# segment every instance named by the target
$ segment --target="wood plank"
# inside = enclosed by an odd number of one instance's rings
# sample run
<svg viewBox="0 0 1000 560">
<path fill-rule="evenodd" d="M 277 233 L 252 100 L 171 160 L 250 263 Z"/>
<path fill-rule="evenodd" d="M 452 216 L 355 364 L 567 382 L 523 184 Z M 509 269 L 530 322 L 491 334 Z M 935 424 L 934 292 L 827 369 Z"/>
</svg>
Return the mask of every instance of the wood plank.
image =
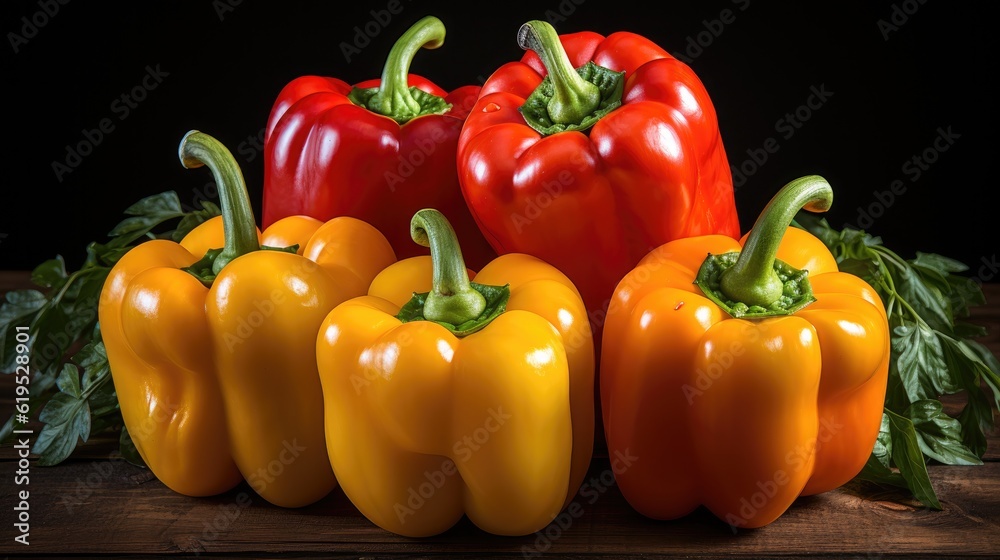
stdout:
<svg viewBox="0 0 1000 560">
<path fill-rule="evenodd" d="M 438 551 L 463 554 L 528 556 L 545 555 L 721 555 L 743 557 L 806 555 L 1000 555 L 1000 518 L 1000 462 L 978 467 L 973 477 L 968 468 L 932 467 L 932 474 L 944 511 L 931 511 L 890 492 L 873 490 L 854 483 L 823 495 L 801 499 L 777 521 L 762 529 L 732 531 L 729 526 L 702 510 L 678 521 L 653 521 L 634 512 L 613 485 L 608 461 L 596 460 L 588 476 L 592 491 L 575 497 L 583 513 L 575 518 L 566 513 L 559 523 L 528 537 L 497 537 L 481 531 L 465 519 L 444 535 L 421 539 L 398 537 L 366 521 L 338 489 L 317 504 L 292 511 L 269 505 L 244 486 L 215 498 L 190 498 L 171 492 L 144 470 L 116 461 L 76 461 L 53 468 L 31 469 L 31 552 L 35 554 L 84 554 L 279 553 L 290 550 L 320 554 L 426 554 Z M 5 484 L 0 492 L 0 504 L 7 508 L 15 503 L 13 485 Z"/>
</svg>

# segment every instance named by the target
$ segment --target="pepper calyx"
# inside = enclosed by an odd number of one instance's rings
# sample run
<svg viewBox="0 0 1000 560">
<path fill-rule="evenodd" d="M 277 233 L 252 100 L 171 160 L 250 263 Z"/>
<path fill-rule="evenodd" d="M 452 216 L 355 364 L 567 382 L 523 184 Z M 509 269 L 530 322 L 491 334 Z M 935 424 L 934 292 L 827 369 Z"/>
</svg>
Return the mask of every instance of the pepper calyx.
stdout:
<svg viewBox="0 0 1000 560">
<path fill-rule="evenodd" d="M 438 209 L 426 208 L 416 212 L 411 220 L 411 237 L 417 244 L 430 248 L 432 264 L 432 289 L 426 293 L 414 293 L 412 299 L 401 308 L 397 317 L 401 321 L 427 320 L 440 324 L 457 336 L 466 336 L 480 330 L 505 311 L 510 295 L 509 285 L 499 286 L 484 285 L 471 282 L 455 231 L 445 216 Z"/>
<path fill-rule="evenodd" d="M 446 113 L 453 106 L 440 97 L 408 85 L 409 69 L 416 54 L 421 48 L 430 49 L 439 48 L 444 42 L 446 31 L 442 21 L 434 16 L 426 16 L 417 21 L 399 38 L 390 51 L 384 66 L 379 86 L 374 88 L 353 88 L 347 98 L 353 103 L 375 113 L 391 118 L 401 125 L 419 116 Z"/>
<path fill-rule="evenodd" d="M 452 104 L 448 103 L 442 98 L 415 87 L 407 88 L 408 95 L 420 106 L 416 112 L 409 111 L 409 106 L 400 104 L 392 104 L 391 108 L 386 104 L 384 95 L 379 97 L 380 87 L 368 88 L 358 88 L 354 87 L 348 95 L 348 99 L 354 104 L 365 108 L 371 111 L 391 118 L 401 125 L 421 116 L 446 114 L 452 108 Z M 405 110 L 395 110 L 400 106 L 405 107 Z"/>
<path fill-rule="evenodd" d="M 580 77 L 587 82 L 596 85 L 600 92 L 600 101 L 596 108 L 576 122 L 564 123 L 555 122 L 550 114 L 549 105 L 555 95 L 555 89 L 551 76 L 547 75 L 525 101 L 519 110 L 528 125 L 544 136 L 569 131 L 585 131 L 591 128 L 602 118 L 622 105 L 622 100 L 625 72 L 618 72 L 598 65 L 591 61 L 576 69 Z"/>
<path fill-rule="evenodd" d="M 456 325 L 443 321 L 434 321 L 459 338 L 465 337 L 481 330 L 505 311 L 510 297 L 509 285 L 500 286 L 486 285 L 470 282 L 470 287 L 482 295 L 486 302 L 486 307 L 479 316 Z M 429 291 L 422 293 L 414 293 L 410 301 L 403 306 L 396 318 L 404 323 L 421 320 L 428 320 L 423 315 L 424 308 Z"/>
<path fill-rule="evenodd" d="M 708 298 L 734 318 L 755 319 L 791 315 L 816 301 L 808 277 L 808 271 L 797 269 L 778 259 L 774 259 L 772 268 L 782 285 L 782 292 L 778 299 L 765 306 L 736 301 L 727 296 L 721 288 L 721 279 L 725 271 L 731 268 L 738 261 L 740 254 L 739 250 L 717 255 L 709 254 L 701 266 L 694 282 Z"/>
<path fill-rule="evenodd" d="M 202 258 L 187 267 L 182 267 L 181 270 L 190 274 L 202 282 L 203 285 L 210 288 L 217 276 L 217 272 L 214 271 L 214 264 L 223 250 L 221 247 L 216 249 L 209 249 Z M 286 252 L 294 254 L 298 252 L 299 244 L 286 247 L 276 247 L 261 245 L 258 250 L 264 250 L 282 252 Z"/>
</svg>

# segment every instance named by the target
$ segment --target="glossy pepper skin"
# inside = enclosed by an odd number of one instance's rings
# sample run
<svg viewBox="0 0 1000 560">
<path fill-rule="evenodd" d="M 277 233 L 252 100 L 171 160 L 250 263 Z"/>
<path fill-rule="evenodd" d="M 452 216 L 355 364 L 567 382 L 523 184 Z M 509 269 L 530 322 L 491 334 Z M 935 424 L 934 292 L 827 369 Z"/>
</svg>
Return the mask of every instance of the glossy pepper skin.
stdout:
<svg viewBox="0 0 1000 560">
<path fill-rule="evenodd" d="M 618 284 L 604 333 L 601 390 L 605 433 L 610 453 L 627 450 L 639 458 L 628 470 L 616 474 L 618 486 L 630 504 L 641 514 L 658 519 L 679 519 L 702 504 L 733 527 L 761 527 L 774 521 L 801 495 L 817 494 L 839 487 L 860 472 L 871 453 L 880 427 L 888 371 L 889 332 L 885 310 L 877 294 L 859 277 L 838 271 L 836 261 L 820 240 L 803 230 L 787 226 L 790 215 L 765 223 L 766 210 L 752 232 L 739 241 L 719 235 L 677 239 L 654 250 Z M 734 319 L 695 282 L 707 256 L 738 251 L 748 264 L 721 284 L 732 292 L 751 286 L 733 301 L 756 298 L 757 281 L 770 256 L 806 273 L 815 301 L 784 315 Z M 809 209 L 825 210 L 832 196 L 828 183 L 812 175 L 789 184 L 784 193 L 797 189 L 821 203 Z M 770 207 L 800 208 L 779 193 Z"/>
<path fill-rule="evenodd" d="M 557 36 L 549 23 L 534 21 L 523 25 L 517 38 L 527 52 L 520 61 L 503 65 L 487 79 L 462 131 L 458 149 L 458 172 L 463 194 L 478 223 L 497 253 L 522 252 L 542 258 L 566 273 L 582 293 L 598 337 L 603 316 L 617 282 L 650 250 L 673 239 L 716 233 L 738 238 L 740 233 L 730 171 L 713 104 L 701 81 L 689 67 L 643 36 L 621 31 L 605 36 L 589 31 Z M 603 76 L 623 72 L 620 105 L 603 115 L 587 130 L 577 124 L 595 116 L 593 90 L 572 70 L 592 62 L 610 71 Z M 546 76 L 555 83 L 555 93 L 543 108 L 522 109 Z M 525 115 L 538 117 L 552 128 L 540 133 Z M 601 91 L 600 103 L 610 102 L 614 94 Z"/>
<path fill-rule="evenodd" d="M 413 220 L 430 238 L 432 255 L 402 260 L 385 269 L 373 282 L 368 295 L 345 302 L 332 310 L 319 331 L 317 356 L 325 401 L 327 440 L 330 461 L 345 494 L 370 521 L 391 532 L 412 537 L 436 535 L 449 529 L 465 514 L 484 531 L 502 535 L 524 535 L 542 529 L 557 516 L 582 483 L 591 458 L 594 432 L 594 355 L 583 303 L 573 284 L 555 268 L 530 255 L 508 254 L 495 259 L 474 276 L 475 282 L 510 289 L 505 309 L 492 303 L 467 315 L 468 301 L 453 305 L 465 314 L 450 324 L 475 323 L 481 330 L 460 335 L 432 317 L 431 302 L 462 300 L 470 293 L 467 271 L 454 244 L 443 241 L 448 223 L 432 210 L 423 210 Z M 401 321 L 415 292 L 428 293 L 422 319 Z"/>
<path fill-rule="evenodd" d="M 160 481 L 173 490 L 190 496 L 207 496 L 227 491 L 245 479 L 265 500 L 283 507 L 298 507 L 317 501 L 334 489 L 336 482 L 326 454 L 319 380 L 315 358 L 315 333 L 326 314 L 338 303 L 364 292 L 375 274 L 395 259 L 390 246 L 375 228 L 355 218 L 337 218 L 324 223 L 302 216 L 280 220 L 260 234 L 255 226 L 242 178 L 230 152 L 211 137 L 192 130 L 181 143 L 181 158 L 185 167 L 210 166 L 220 187 L 223 216 L 200 224 L 179 243 L 155 239 L 134 247 L 114 266 L 104 286 L 99 306 L 99 321 L 124 422 L 142 458 Z M 298 245 L 298 251 L 258 250 L 261 243 L 278 247 Z M 202 259 L 207 250 L 223 248 L 213 261 Z"/>
<path fill-rule="evenodd" d="M 351 85 L 337 78 L 304 75 L 289 82 L 277 96 L 266 126 L 264 148 L 263 226 L 267 227 L 276 220 L 292 215 L 308 215 L 323 221 L 339 216 L 352 216 L 372 224 L 386 236 L 399 258 L 426 254 L 426 249 L 411 243 L 408 226 L 411 216 L 427 204 L 443 211 L 462 237 L 463 249 L 471 266 L 481 267 L 496 255 L 478 229 L 460 192 L 455 162 L 458 139 L 464 121 L 479 92 L 479 86 L 463 86 L 447 93 L 426 78 L 406 72 L 418 48 L 437 48 L 444 42 L 445 28 L 439 19 L 428 16 L 419 21 L 399 39 L 389 56 L 382 78 Z"/>
</svg>

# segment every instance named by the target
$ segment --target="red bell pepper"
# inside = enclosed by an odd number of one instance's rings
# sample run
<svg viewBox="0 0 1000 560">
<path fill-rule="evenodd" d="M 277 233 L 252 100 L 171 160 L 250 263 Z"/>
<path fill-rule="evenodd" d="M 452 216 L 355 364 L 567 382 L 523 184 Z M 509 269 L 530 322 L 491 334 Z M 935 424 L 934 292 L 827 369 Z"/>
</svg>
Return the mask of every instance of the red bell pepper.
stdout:
<svg viewBox="0 0 1000 560">
<path fill-rule="evenodd" d="M 479 230 L 464 201 L 457 178 L 455 157 L 460 130 L 480 88 L 473 85 L 460 87 L 448 93 L 421 76 L 407 73 L 414 56 L 420 48 L 434 49 L 443 44 L 446 29 L 439 19 L 428 15 L 414 24 L 392 47 L 380 79 L 364 81 L 352 86 L 340 79 L 317 76 L 300 76 L 283 87 L 272 109 L 265 132 L 263 228 L 284 217 L 301 214 L 325 221 L 338 216 L 350 216 L 369 222 L 386 236 L 399 259 L 428 253 L 427 249 L 414 244 L 410 237 L 409 220 L 420 209 L 431 206 L 442 212 L 457 231 L 466 260 L 473 269 L 483 266 L 497 256 Z"/>
<path fill-rule="evenodd" d="M 559 36 L 547 22 L 533 21 L 520 27 L 518 44 L 528 51 L 519 62 L 506 63 L 488 78 L 464 126 L 458 148 L 459 177 L 463 194 L 479 225 L 498 253 L 527 252 L 560 268 L 580 290 L 597 334 L 616 284 L 652 249 L 673 239 L 717 233 L 738 238 L 740 233 L 731 174 L 712 102 L 701 81 L 689 67 L 646 38 L 626 31 L 604 36 L 590 31 Z"/>
</svg>

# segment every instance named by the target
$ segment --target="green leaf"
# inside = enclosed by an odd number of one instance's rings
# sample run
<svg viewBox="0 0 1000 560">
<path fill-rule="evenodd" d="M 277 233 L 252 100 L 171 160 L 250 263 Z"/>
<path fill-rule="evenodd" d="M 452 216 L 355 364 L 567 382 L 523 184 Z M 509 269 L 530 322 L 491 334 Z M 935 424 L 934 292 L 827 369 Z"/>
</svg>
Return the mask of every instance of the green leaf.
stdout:
<svg viewBox="0 0 1000 560">
<path fill-rule="evenodd" d="M 953 334 L 958 338 L 978 338 L 987 336 L 989 334 L 987 328 L 981 325 L 963 322 L 956 322 L 953 329 Z"/>
<path fill-rule="evenodd" d="M 912 422 L 920 448 L 924 455 L 944 464 L 953 465 L 981 465 L 982 462 L 977 454 L 972 451 L 963 443 L 962 432 L 962 427 L 958 420 L 952 418 L 944 413 L 941 402 L 936 400 L 924 400 L 915 402 L 907 409 L 905 414 Z"/>
<path fill-rule="evenodd" d="M 890 436 L 892 440 L 892 459 L 915 498 L 928 507 L 938 510 L 942 509 L 930 480 L 924 459 L 913 424 L 909 419 L 898 415 L 891 411 L 884 411 L 888 419 Z"/>
<path fill-rule="evenodd" d="M 91 329 L 97 318 L 97 304 L 101 283 L 96 286 L 91 276 L 107 275 L 102 270 L 86 269 L 71 273 L 59 290 L 53 292 L 51 297 L 42 295 L 43 300 L 35 315 L 31 319 L 31 367 L 34 378 L 32 382 L 33 394 L 47 389 L 55 380 L 67 352 L 83 334 Z"/>
<path fill-rule="evenodd" d="M 182 213 L 182 208 L 178 196 L 175 191 L 167 191 L 161 193 L 145 197 L 134 203 L 125 209 L 123 213 L 130 216 L 138 216 L 164 214 L 178 214 Z"/>
<path fill-rule="evenodd" d="M 49 378 L 54 381 L 61 367 L 66 354 L 85 329 L 86 325 L 80 324 L 77 317 L 68 306 L 53 302 L 43 309 L 36 318 L 33 327 L 31 362 L 33 373 L 37 378 Z"/>
<path fill-rule="evenodd" d="M 118 416 L 117 399 L 113 404 L 109 402 L 107 395 L 99 392 L 100 384 L 106 384 L 111 375 L 105 374 L 98 385 L 93 383 L 81 392 L 78 367 L 68 362 L 62 368 L 57 385 L 61 391 L 53 395 L 42 410 L 38 420 L 45 424 L 32 450 L 39 455 L 39 465 L 50 466 L 63 462 L 76 447 L 78 440 L 85 442 L 89 439 L 94 418 L 91 406 L 95 407 L 102 417 L 109 415 Z M 79 357 L 79 361 L 92 368 L 96 362 L 100 361 L 100 352 L 94 349 Z M 96 394 L 97 400 L 88 400 Z M 102 422 L 102 426 L 107 426 L 107 422 Z"/>
<path fill-rule="evenodd" d="M 123 422 L 121 414 L 117 412 L 98 417 L 92 406 L 91 413 L 92 422 L 91 431 L 95 434 L 101 434 L 113 431 L 117 433 L 121 429 Z"/>
<path fill-rule="evenodd" d="M 911 402 L 904 384 L 898 370 L 898 356 L 893 354 L 890 360 L 885 399 L 885 408 L 895 411 L 901 412 L 907 408 Z"/>
<path fill-rule="evenodd" d="M 214 268 L 214 263 L 225 248 L 208 249 L 202 258 L 188 266 L 180 269 L 190 274 L 196 278 L 204 285 L 210 288 L 214 282 L 216 275 Z"/>
<path fill-rule="evenodd" d="M 70 455 L 81 438 L 85 441 L 89 438 L 91 421 L 90 410 L 85 400 L 74 397 L 66 393 L 56 393 L 48 402 L 39 416 L 39 420 L 45 424 L 33 446 L 32 451 L 39 455 L 39 466 L 50 466 L 60 463 Z"/>
<path fill-rule="evenodd" d="M 977 382 L 967 387 L 968 397 L 967 402 L 957 419 L 961 426 L 961 438 L 964 445 L 981 460 L 987 449 L 987 441 L 986 434 L 994 428 L 994 416 L 990 406 L 989 400 Z"/>
<path fill-rule="evenodd" d="M 952 293 L 955 285 L 951 279 L 956 277 L 953 274 L 966 271 L 968 267 L 959 261 L 933 253 L 917 252 L 917 257 L 908 261 L 913 271 L 918 274 L 925 284 L 932 287 L 940 292 L 944 298 L 948 300 L 948 307 L 953 317 L 964 316 L 954 311 L 955 298 Z M 963 302 L 959 301 L 959 305 L 962 306 Z"/>
<path fill-rule="evenodd" d="M 95 382 L 110 375 L 110 367 L 103 342 L 100 338 L 100 335 L 95 335 L 88 344 L 83 347 L 73 358 L 73 362 L 80 366 L 84 371 L 82 385 L 84 391 L 89 391 Z"/>
<path fill-rule="evenodd" d="M 74 312 L 85 313 L 88 325 L 87 330 L 92 329 L 97 320 L 97 309 L 104 284 L 110 272 L 110 267 L 100 267 L 89 269 L 82 273 L 74 280 L 78 288 L 76 297 L 72 302 Z"/>
<path fill-rule="evenodd" d="M 951 283 L 947 279 L 949 273 L 931 268 L 925 268 L 915 265 L 911 263 L 910 270 L 918 277 L 925 287 L 936 292 L 937 296 L 945 302 L 943 306 L 949 314 L 949 325 L 954 319 L 954 313 L 951 306 L 951 301 L 949 297 L 952 287 Z"/>
<path fill-rule="evenodd" d="M 931 328 L 944 332 L 950 332 L 954 321 L 950 302 L 937 287 L 928 284 L 922 276 L 912 268 L 894 266 L 893 281 L 898 296 L 904 299 Z"/>
<path fill-rule="evenodd" d="M 39 456 L 38 465 L 43 466 L 53 466 L 62 462 L 70 455 L 77 445 L 78 435 L 72 431 L 70 422 L 57 425 L 45 425 L 33 445 L 32 452 Z"/>
<path fill-rule="evenodd" d="M 60 463 L 70 456 L 77 444 L 81 430 L 85 427 L 89 433 L 89 411 L 85 405 L 76 409 L 74 416 L 69 421 L 58 424 L 46 424 L 39 434 L 38 439 L 34 442 L 32 451 L 39 456 L 38 466 L 53 466 Z M 86 415 L 86 418 L 79 419 L 76 417 Z"/>
<path fill-rule="evenodd" d="M 119 407 L 105 348 L 99 331 L 92 336 L 90 343 L 74 356 L 74 361 L 84 369 L 84 389 L 93 416 L 101 418 L 108 416 L 119 416 Z"/>
<path fill-rule="evenodd" d="M 119 405 L 113 383 L 107 380 L 90 393 L 88 400 L 92 417 L 96 419 L 100 419 L 109 418 L 113 420 L 117 417 L 120 418 Z"/>
<path fill-rule="evenodd" d="M 81 394 L 80 381 L 78 368 L 74 364 L 65 363 L 57 379 L 57 385 L 59 390 L 76 398 L 80 398 Z"/>
<path fill-rule="evenodd" d="M 62 255 L 57 255 L 55 258 L 45 261 L 34 268 L 31 274 L 31 280 L 33 284 L 45 288 L 56 288 L 62 285 L 68 277 L 65 267 L 65 263 Z"/>
<path fill-rule="evenodd" d="M 22 289 L 20 290 L 12 290 L 5 293 L 4 297 L 5 301 L 0 308 L 0 323 L 4 324 L 8 324 L 19 318 L 35 312 L 42 308 L 48 299 L 42 292 L 32 289 Z"/>
<path fill-rule="evenodd" d="M 126 427 L 122 425 L 119 445 L 119 449 L 122 456 L 126 461 L 136 466 L 147 468 L 147 466 L 141 456 L 134 444 Z"/>
<path fill-rule="evenodd" d="M 75 416 L 73 422 L 72 431 L 78 435 L 80 439 L 84 442 L 88 441 L 91 430 L 91 422 L 92 418 L 89 403 L 81 407 L 79 411 Z"/>
<path fill-rule="evenodd" d="M 879 484 L 904 488 L 908 488 L 906 481 L 900 473 L 892 469 L 892 441 L 887 413 L 883 412 L 880 428 L 873 450 L 861 472 L 856 476 L 858 478 Z"/>
<path fill-rule="evenodd" d="M 947 277 L 950 286 L 949 297 L 955 317 L 964 318 L 970 316 L 970 308 L 986 304 L 985 296 L 982 290 L 980 283 L 970 278 L 952 275 Z"/>
<path fill-rule="evenodd" d="M 185 216 L 177 195 L 173 190 L 144 198 L 127 208 L 124 213 L 130 216 L 122 221 L 109 232 L 108 236 L 113 238 L 104 248 L 119 248 L 132 243 L 142 237 L 149 235 L 152 229 L 166 221 Z"/>
<path fill-rule="evenodd" d="M 945 360 L 947 369 L 958 386 L 956 392 L 964 388 L 967 384 L 962 381 L 978 379 L 981 375 L 988 374 L 988 368 L 971 349 L 966 346 L 962 341 L 941 333 L 937 333 Z"/>
<path fill-rule="evenodd" d="M 976 367 L 981 375 L 983 380 L 991 390 L 994 396 L 994 406 L 1000 409 L 1000 374 L 1000 362 L 994 354 L 984 345 L 978 341 L 970 340 L 963 340 L 963 347 L 977 355 L 982 363 L 986 367 Z"/>
<path fill-rule="evenodd" d="M 842 248 L 842 252 L 841 259 L 865 259 L 878 260 L 878 253 L 877 248 L 881 247 L 881 238 L 872 236 L 863 231 L 850 228 L 846 228 L 840 232 Z"/>
<path fill-rule="evenodd" d="M 118 237 L 132 234 L 134 240 L 140 237 L 149 231 L 156 225 L 163 221 L 176 216 L 175 213 L 164 217 L 159 215 L 137 216 L 128 218 L 119 223 L 115 228 L 107 234 L 112 237 Z"/>
<path fill-rule="evenodd" d="M 831 227 L 825 218 L 806 212 L 800 212 L 795 218 L 795 225 L 811 233 L 822 241 L 838 260 L 838 270 L 860 277 L 878 290 L 884 271 L 876 249 L 880 245 L 881 239 L 870 235 L 861 230 L 849 228 L 839 231 Z"/>
<path fill-rule="evenodd" d="M 891 346 L 893 354 L 896 358 L 896 366 L 910 402 L 914 402 L 927 399 L 936 399 L 943 394 L 951 394 L 959 391 L 961 387 L 954 375 L 947 367 L 943 350 L 936 332 L 924 324 L 904 319 L 890 321 L 894 326 L 891 336 Z"/>
<path fill-rule="evenodd" d="M 879 484 L 902 488 L 908 488 L 907 483 L 901 474 L 884 465 L 872 454 L 856 478 Z"/>
<path fill-rule="evenodd" d="M 58 425 L 72 422 L 76 414 L 78 409 L 86 405 L 84 400 L 67 393 L 55 393 L 42 410 L 39 416 L 39 420 L 45 424 Z"/>
<path fill-rule="evenodd" d="M 134 247 L 132 246 L 124 246 L 126 247 L 114 248 L 101 247 L 99 261 L 105 266 L 110 268 L 120 260 L 126 254 Z"/>
<path fill-rule="evenodd" d="M 888 416 L 884 408 L 877 439 L 873 447 L 872 456 L 882 465 L 887 468 L 891 467 L 892 442 Z"/>
<path fill-rule="evenodd" d="M 100 389 L 91 393 L 87 402 L 90 406 L 90 415 L 96 420 L 103 420 L 107 419 L 112 424 L 121 424 L 121 410 L 118 405 L 118 395 L 114 389 L 114 384 L 110 383 L 104 383 Z"/>
<path fill-rule="evenodd" d="M 16 339 L 18 326 L 29 326 L 39 312 L 48 301 L 46 296 L 37 290 L 29 289 L 8 291 L 5 295 L 5 300 L 0 306 L 0 339 L 3 343 L 0 347 L 0 368 L 5 373 L 13 373 L 18 365 L 16 361 L 19 354 L 17 347 L 18 343 Z"/>
<path fill-rule="evenodd" d="M 915 258 L 910 260 L 911 264 L 922 269 L 938 271 L 944 275 L 955 273 L 960 273 L 969 270 L 969 267 L 963 263 L 954 259 L 933 253 L 927 253 L 918 251 Z"/>
<path fill-rule="evenodd" d="M 876 261 L 869 259 L 863 259 L 849 258 L 838 263 L 838 269 L 842 272 L 848 273 L 858 277 L 873 285 L 878 283 L 882 277 L 881 269 Z"/>
<path fill-rule="evenodd" d="M 997 360 L 987 348 L 978 342 L 967 340 L 958 340 L 943 334 L 938 335 L 948 359 L 948 367 L 955 372 L 959 372 L 967 382 L 983 380 L 993 392 L 995 399 L 995 405 L 1000 408 L 1000 378 L 997 374 Z"/>
</svg>

